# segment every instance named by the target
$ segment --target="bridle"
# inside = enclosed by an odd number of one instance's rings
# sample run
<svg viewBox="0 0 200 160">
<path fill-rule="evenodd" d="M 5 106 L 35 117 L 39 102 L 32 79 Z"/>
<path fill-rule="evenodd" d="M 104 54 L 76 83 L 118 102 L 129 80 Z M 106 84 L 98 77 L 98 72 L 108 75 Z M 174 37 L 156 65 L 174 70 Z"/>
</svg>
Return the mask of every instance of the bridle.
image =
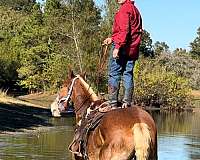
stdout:
<svg viewBox="0 0 200 160">
<path fill-rule="evenodd" d="M 65 110 L 65 108 L 63 104 L 64 103 L 68 103 L 71 97 L 73 91 L 73 87 L 75 83 L 76 80 L 80 78 L 80 75 L 76 75 L 73 79 L 68 91 L 67 95 L 63 97 L 59 100 L 59 95 L 57 98 L 57 102 L 58 106 L 62 109 L 60 110 Z M 75 109 L 75 112 L 78 112 L 82 107 L 85 102 L 89 99 L 90 99 L 90 98 L 92 94 L 88 94 L 90 95 L 86 96 L 85 100 L 79 105 L 80 106 L 76 108 L 78 109 Z M 88 89 L 89 91 L 90 86 Z"/>
<path fill-rule="evenodd" d="M 63 110 L 65 109 L 64 105 L 62 104 L 65 103 L 69 102 L 69 100 L 72 94 L 73 88 L 74 85 L 76 80 L 79 79 L 80 76 L 78 75 L 74 78 L 73 78 L 72 82 L 69 88 L 67 95 L 61 98 L 62 99 L 57 99 L 57 102 L 58 106 Z M 58 94 L 58 97 L 57 98 L 60 96 Z"/>
</svg>

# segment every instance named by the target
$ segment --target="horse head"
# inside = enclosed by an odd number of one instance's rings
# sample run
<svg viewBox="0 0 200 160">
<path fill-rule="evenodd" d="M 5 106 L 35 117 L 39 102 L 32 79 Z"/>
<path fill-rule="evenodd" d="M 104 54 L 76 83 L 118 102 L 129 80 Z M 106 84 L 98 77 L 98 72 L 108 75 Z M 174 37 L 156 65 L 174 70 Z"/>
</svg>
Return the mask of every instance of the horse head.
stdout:
<svg viewBox="0 0 200 160">
<path fill-rule="evenodd" d="M 76 115 L 77 121 L 78 119 L 80 120 L 85 109 L 88 108 L 91 103 L 99 99 L 92 89 L 85 81 L 83 77 L 85 76 L 78 75 L 74 75 L 73 71 L 70 71 L 68 77 L 64 82 L 63 86 L 61 88 L 56 99 L 55 100 L 51 105 L 51 107 L 52 115 L 57 117 L 60 116 L 60 113 L 68 110 L 70 101 L 73 102 L 74 106 L 74 110 Z"/>
</svg>

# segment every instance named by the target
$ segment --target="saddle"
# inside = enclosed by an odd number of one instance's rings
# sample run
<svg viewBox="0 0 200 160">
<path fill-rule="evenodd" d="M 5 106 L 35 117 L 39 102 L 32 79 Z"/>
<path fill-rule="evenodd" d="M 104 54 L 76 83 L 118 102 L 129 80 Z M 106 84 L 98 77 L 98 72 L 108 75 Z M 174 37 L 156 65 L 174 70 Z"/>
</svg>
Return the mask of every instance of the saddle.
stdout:
<svg viewBox="0 0 200 160">
<path fill-rule="evenodd" d="M 87 145 L 87 141 L 89 134 L 89 132 L 94 130 L 99 124 L 100 123 L 102 118 L 105 114 L 106 113 L 114 109 L 114 108 L 111 107 L 108 102 L 103 102 L 100 100 L 91 104 L 91 105 L 86 111 L 84 114 L 84 118 L 82 118 L 81 123 L 75 127 L 75 133 L 74 138 L 72 142 L 69 146 L 69 151 L 76 155 L 85 158 L 83 159 L 88 159 L 87 150 L 86 151 Z"/>
</svg>

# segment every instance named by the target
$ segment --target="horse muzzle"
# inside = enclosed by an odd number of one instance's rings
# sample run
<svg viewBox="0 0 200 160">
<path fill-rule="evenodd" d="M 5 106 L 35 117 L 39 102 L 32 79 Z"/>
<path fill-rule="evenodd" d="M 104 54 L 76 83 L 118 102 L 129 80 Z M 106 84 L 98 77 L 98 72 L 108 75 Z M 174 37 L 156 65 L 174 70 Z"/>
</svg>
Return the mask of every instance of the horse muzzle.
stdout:
<svg viewBox="0 0 200 160">
<path fill-rule="evenodd" d="M 59 107 L 57 103 L 57 101 L 54 101 L 51 105 L 51 112 L 53 117 L 61 117 L 61 114 L 59 113 L 61 113 L 59 109 Z"/>
</svg>

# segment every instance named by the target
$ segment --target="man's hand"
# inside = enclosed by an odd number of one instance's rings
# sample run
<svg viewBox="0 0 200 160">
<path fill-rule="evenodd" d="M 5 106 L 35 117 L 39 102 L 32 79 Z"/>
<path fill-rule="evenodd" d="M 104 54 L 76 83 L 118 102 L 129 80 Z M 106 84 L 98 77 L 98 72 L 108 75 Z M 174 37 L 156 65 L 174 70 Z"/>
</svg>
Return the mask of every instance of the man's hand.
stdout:
<svg viewBox="0 0 200 160">
<path fill-rule="evenodd" d="M 108 37 L 110 38 L 106 38 L 103 42 L 103 45 L 108 45 L 112 43 L 112 38 Z"/>
<path fill-rule="evenodd" d="M 116 49 L 116 47 L 113 51 L 113 57 L 114 59 L 118 59 L 119 57 L 118 53 L 119 55 L 119 49 Z"/>
</svg>

